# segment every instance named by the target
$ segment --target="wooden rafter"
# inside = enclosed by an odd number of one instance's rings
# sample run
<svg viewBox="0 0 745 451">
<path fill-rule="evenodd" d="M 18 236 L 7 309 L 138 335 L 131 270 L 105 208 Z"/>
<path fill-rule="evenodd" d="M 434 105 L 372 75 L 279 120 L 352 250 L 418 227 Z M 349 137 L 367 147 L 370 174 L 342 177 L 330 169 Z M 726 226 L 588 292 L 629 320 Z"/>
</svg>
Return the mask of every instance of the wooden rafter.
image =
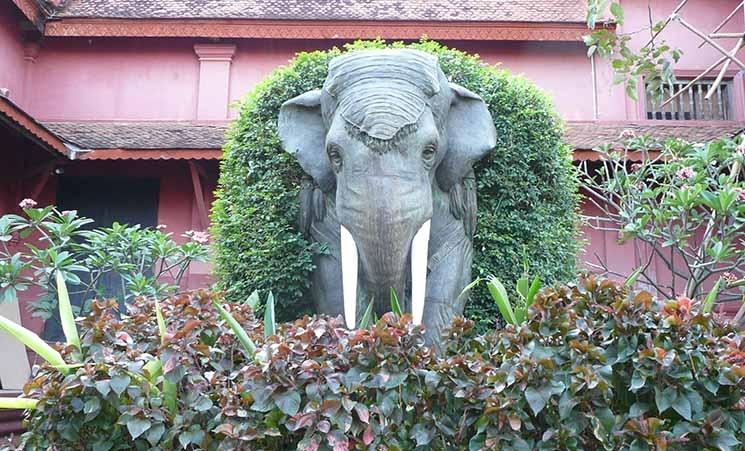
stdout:
<svg viewBox="0 0 745 451">
<path fill-rule="evenodd" d="M 196 205 L 197 207 L 198 219 L 200 230 L 206 230 L 209 224 L 209 220 L 207 208 L 199 172 L 200 171 L 197 165 L 194 161 L 188 161 L 193 188 Z"/>
</svg>

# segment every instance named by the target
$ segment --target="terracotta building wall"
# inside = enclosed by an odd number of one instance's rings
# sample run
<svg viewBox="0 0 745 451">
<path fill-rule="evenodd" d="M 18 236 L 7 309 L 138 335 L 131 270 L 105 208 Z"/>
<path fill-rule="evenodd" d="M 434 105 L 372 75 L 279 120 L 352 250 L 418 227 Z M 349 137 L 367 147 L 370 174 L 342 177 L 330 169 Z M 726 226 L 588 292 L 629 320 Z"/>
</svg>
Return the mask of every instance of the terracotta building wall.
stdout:
<svg viewBox="0 0 745 451">
<path fill-rule="evenodd" d="M 127 39 L 91 39 L 71 38 L 67 39 L 45 39 L 33 68 L 31 79 L 34 88 L 28 103 L 28 112 L 40 119 L 79 120 L 83 119 L 98 120 L 130 119 L 135 120 L 186 120 L 195 118 L 198 77 L 198 62 L 191 42 L 184 40 L 158 39 L 149 40 Z"/>
<path fill-rule="evenodd" d="M 19 24 L 21 17 L 11 2 L 2 2 L 0 5 L 0 88 L 7 88 L 10 94 L 9 97 L 17 104 L 23 106 L 25 102 L 23 98 L 24 92 L 25 66 L 23 44 L 20 38 L 21 34 Z"/>
<path fill-rule="evenodd" d="M 200 66 L 200 61 L 193 47 L 204 43 L 187 39 L 70 39 L 46 38 L 33 68 L 32 81 L 34 88 L 29 106 L 31 113 L 44 120 L 154 120 L 225 119 L 235 117 L 235 110 L 226 111 L 224 116 L 199 117 L 198 102 L 214 102 L 228 92 L 225 104 L 230 104 L 242 98 L 258 83 L 276 68 L 287 63 L 298 51 L 330 48 L 344 43 L 335 41 L 259 40 L 237 40 L 218 45 L 235 45 L 235 51 L 230 58 L 228 76 L 208 72 L 224 70 L 225 65 Z M 527 77 L 551 95 L 559 113 L 568 120 L 593 120 L 591 68 L 583 43 L 478 42 L 463 41 L 445 43 L 453 47 L 480 54 L 486 61 Z M 623 103 L 610 99 L 609 94 L 603 100 L 606 107 L 602 114 L 608 119 L 624 119 Z M 213 77 L 209 84 L 200 84 L 200 77 Z"/>
</svg>

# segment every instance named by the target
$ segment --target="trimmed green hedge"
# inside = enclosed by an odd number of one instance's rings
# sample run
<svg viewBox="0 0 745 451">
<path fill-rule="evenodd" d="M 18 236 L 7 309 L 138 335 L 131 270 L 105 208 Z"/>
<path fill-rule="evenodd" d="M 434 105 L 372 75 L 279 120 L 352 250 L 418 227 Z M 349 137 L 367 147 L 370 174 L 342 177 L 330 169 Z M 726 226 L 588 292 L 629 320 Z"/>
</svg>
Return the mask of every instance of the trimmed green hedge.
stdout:
<svg viewBox="0 0 745 451">
<path fill-rule="evenodd" d="M 488 105 L 494 117 L 498 138 L 497 151 L 476 166 L 479 205 L 477 230 L 474 240 L 475 256 L 474 277 L 493 274 L 508 282 L 519 278 L 527 261 L 531 275 L 539 274 L 545 282 L 566 281 L 574 276 L 576 254 L 580 244 L 577 239 L 577 179 L 568 147 L 562 143 L 562 125 L 547 96 L 526 79 L 484 64 L 477 58 L 428 40 L 412 44 L 386 44 L 380 41 L 359 41 L 342 49 L 301 53 L 286 67 L 279 68 L 251 92 L 241 105 L 240 114 L 228 135 L 216 199 L 212 214 L 216 253 L 216 270 L 220 285 L 231 301 L 243 301 L 254 290 L 272 290 L 278 300 L 277 313 L 281 319 L 291 319 L 311 309 L 307 294 L 312 252 L 324 252 L 305 240 L 294 228 L 302 170 L 291 156 L 282 151 L 277 134 L 276 125 L 280 106 L 286 100 L 323 85 L 330 59 L 344 52 L 358 49 L 406 46 L 436 54 L 445 73 L 451 80 L 479 94 Z M 476 291 L 467 307 L 467 314 L 483 328 L 492 326 L 498 314 L 486 291 Z"/>
</svg>

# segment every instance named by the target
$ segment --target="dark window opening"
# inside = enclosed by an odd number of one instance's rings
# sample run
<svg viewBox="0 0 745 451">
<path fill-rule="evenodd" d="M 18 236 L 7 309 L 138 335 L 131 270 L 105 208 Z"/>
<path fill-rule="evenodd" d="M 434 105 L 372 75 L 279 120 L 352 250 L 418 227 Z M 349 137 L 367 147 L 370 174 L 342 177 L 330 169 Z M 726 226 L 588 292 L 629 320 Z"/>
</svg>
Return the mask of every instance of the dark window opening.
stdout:
<svg viewBox="0 0 745 451">
<path fill-rule="evenodd" d="M 88 228 L 110 227 L 114 222 L 131 225 L 139 224 L 143 227 L 155 228 L 157 224 L 157 219 L 160 184 L 158 179 L 93 177 L 60 177 L 58 182 L 57 205 L 60 211 L 77 210 L 79 215 L 95 220 Z M 65 340 L 57 314 L 45 322 L 44 338 L 51 341 Z M 121 280 L 116 274 L 108 273 L 101 278 L 105 294 L 120 293 Z M 76 294 L 71 293 L 71 302 L 79 307 L 84 301 L 82 293 Z M 77 274 L 82 278 L 87 275 Z"/>
<path fill-rule="evenodd" d="M 662 105 L 675 94 L 686 87 L 690 81 L 684 80 L 678 80 L 670 85 L 664 85 L 661 100 L 654 103 L 648 96 L 646 100 L 646 118 L 652 120 L 700 120 L 707 121 L 730 120 L 732 113 L 731 103 L 732 87 L 731 80 L 724 80 L 714 91 L 708 100 L 706 97 L 714 81 L 704 79 L 694 83 L 680 95 L 672 101 L 663 106 Z"/>
</svg>

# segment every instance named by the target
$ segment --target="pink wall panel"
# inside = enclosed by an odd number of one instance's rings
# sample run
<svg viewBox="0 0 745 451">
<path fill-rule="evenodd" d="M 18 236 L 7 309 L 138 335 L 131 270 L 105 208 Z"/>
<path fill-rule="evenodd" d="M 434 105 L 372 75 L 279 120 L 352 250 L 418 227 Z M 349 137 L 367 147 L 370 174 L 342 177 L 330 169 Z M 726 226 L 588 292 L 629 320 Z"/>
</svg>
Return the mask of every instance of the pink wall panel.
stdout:
<svg viewBox="0 0 745 451">
<path fill-rule="evenodd" d="M 231 69 L 230 92 L 231 104 L 243 98 L 261 81 L 279 66 L 285 66 L 298 52 L 332 48 L 335 44 L 341 46 L 343 42 L 304 40 L 262 40 L 244 40 L 239 42 L 233 60 Z M 237 115 L 236 108 L 232 108 L 229 114 L 232 119 Z"/>
<path fill-rule="evenodd" d="M 3 2 L 0 6 L 0 88 L 7 88 L 10 93 L 9 97 L 17 104 L 21 106 L 25 106 L 24 92 L 25 64 L 23 56 L 23 48 L 21 38 L 21 33 L 18 25 L 20 20 L 20 16 L 15 9 L 11 2 Z"/>
<path fill-rule="evenodd" d="M 559 113 L 567 120 L 593 119 L 591 75 L 590 63 L 585 54 L 586 50 L 582 43 L 514 42 L 493 42 L 483 43 L 468 41 L 446 42 L 448 46 L 479 54 L 489 64 L 498 64 L 516 74 L 522 74 L 534 82 L 552 97 Z M 321 49 L 343 44 L 326 41 L 292 41 L 253 40 L 240 42 L 232 66 L 230 97 L 232 101 L 241 99 L 257 84 L 278 67 L 287 63 L 299 51 Z M 609 107 L 606 113 L 609 119 L 622 119 L 625 111 L 622 102 L 620 107 Z M 236 111 L 232 110 L 231 117 L 235 117 Z M 616 105 L 611 102 L 604 102 L 608 105 Z"/>
<path fill-rule="evenodd" d="M 523 42 L 479 42 L 463 41 L 461 42 L 447 42 L 448 46 L 480 55 L 482 59 L 491 64 L 497 64 L 515 74 L 524 75 L 551 96 L 560 115 L 566 120 L 591 119 L 593 114 L 591 75 L 591 68 L 583 43 Z"/>
<path fill-rule="evenodd" d="M 79 120 L 83 119 L 114 120 L 186 120 L 195 118 L 196 100 L 199 68 L 192 41 L 161 39 L 156 40 L 72 39 L 49 39 L 44 41 L 33 71 L 33 94 L 30 104 L 30 113 L 43 120 Z"/>
</svg>

